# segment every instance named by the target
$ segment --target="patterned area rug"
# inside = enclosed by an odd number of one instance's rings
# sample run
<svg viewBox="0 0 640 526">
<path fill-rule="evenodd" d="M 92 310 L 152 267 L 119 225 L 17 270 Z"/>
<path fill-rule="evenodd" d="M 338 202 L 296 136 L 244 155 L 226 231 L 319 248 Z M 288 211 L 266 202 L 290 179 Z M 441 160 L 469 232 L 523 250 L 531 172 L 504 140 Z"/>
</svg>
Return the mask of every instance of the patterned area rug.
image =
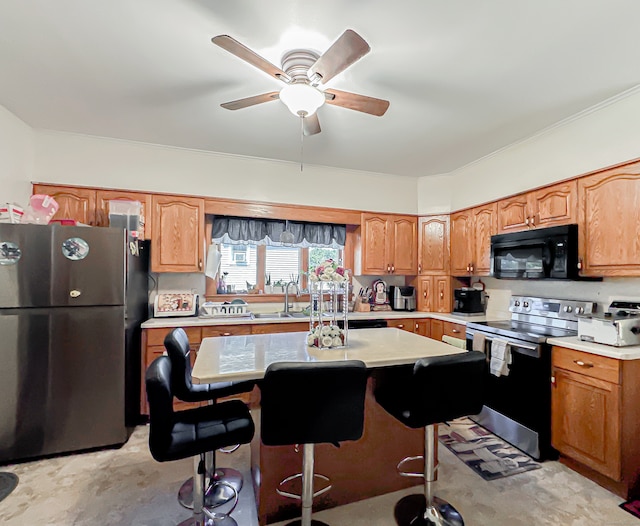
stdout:
<svg viewBox="0 0 640 526">
<path fill-rule="evenodd" d="M 540 468 L 540 464 L 516 448 L 508 444 L 485 429 L 467 418 L 461 418 L 446 424 L 438 425 L 439 440 L 462 461 L 485 480 L 493 480 Z"/>
<path fill-rule="evenodd" d="M 15 474 L 7 472 L 0 472 L 0 502 L 6 497 L 17 487 L 18 483 L 18 478 Z"/>
</svg>

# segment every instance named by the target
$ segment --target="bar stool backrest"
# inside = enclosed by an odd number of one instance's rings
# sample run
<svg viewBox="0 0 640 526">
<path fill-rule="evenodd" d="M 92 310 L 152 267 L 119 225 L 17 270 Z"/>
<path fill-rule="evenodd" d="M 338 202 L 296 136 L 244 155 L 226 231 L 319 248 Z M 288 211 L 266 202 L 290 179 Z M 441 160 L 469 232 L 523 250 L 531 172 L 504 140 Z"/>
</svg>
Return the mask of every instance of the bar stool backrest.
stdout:
<svg viewBox="0 0 640 526">
<path fill-rule="evenodd" d="M 172 363 L 168 356 L 160 356 L 154 360 L 147 370 L 145 379 L 146 389 L 149 406 L 150 433 L 149 442 L 152 455 L 157 461 L 165 461 L 163 453 L 168 449 L 171 438 L 173 426 L 173 394 L 171 388 L 171 381 Z"/>
<path fill-rule="evenodd" d="M 302 363 L 298 362 L 283 362 L 271 364 L 267 369 L 261 387 L 261 435 L 264 445 L 314 444 L 319 443 L 337 443 L 341 441 L 356 440 L 362 436 L 364 421 L 364 401 L 368 374 L 365 364 L 360 361 Z"/>
<path fill-rule="evenodd" d="M 416 362 L 413 369 L 413 378 L 410 395 L 412 427 L 421 427 L 454 419 L 463 416 L 476 414 L 480 412 L 483 405 L 486 374 L 486 357 L 484 353 L 473 351 L 452 355 L 422 358 Z"/>
<path fill-rule="evenodd" d="M 205 390 L 205 387 L 197 386 L 201 389 L 195 389 L 192 380 L 192 369 L 190 359 L 190 346 L 186 332 L 181 328 L 176 328 L 166 335 L 164 342 L 165 348 L 172 362 L 172 386 L 175 396 L 180 400 L 189 402 L 201 400 L 199 390 Z"/>
</svg>

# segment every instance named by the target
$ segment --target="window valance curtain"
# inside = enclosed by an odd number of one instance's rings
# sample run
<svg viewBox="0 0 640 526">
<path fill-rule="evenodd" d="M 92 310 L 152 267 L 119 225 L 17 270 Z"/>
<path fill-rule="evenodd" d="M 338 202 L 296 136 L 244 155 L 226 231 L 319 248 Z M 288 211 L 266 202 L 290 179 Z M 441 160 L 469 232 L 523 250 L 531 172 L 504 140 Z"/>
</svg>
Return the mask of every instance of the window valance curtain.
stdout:
<svg viewBox="0 0 640 526">
<path fill-rule="evenodd" d="M 216 243 L 233 244 L 248 244 L 280 246 L 343 248 L 345 244 L 346 234 L 346 225 L 327 224 L 306 222 L 221 216 L 215 216 L 213 220 L 212 241 Z M 293 243 L 280 243 L 280 236 L 286 230 L 293 234 Z"/>
</svg>

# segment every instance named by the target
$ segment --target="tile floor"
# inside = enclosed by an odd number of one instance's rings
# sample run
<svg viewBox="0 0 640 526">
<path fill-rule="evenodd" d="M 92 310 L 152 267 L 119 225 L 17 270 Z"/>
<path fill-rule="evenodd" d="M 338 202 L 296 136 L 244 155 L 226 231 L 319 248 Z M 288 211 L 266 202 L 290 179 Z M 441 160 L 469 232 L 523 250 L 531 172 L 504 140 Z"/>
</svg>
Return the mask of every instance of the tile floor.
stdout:
<svg viewBox="0 0 640 526">
<path fill-rule="evenodd" d="M 18 488 L 0 504 L 0 523 L 9 526 L 45 525 L 66 526 L 173 526 L 188 517 L 188 512 L 179 506 L 175 497 L 179 486 L 192 473 L 191 459 L 161 464 L 151 458 L 147 446 L 148 428 L 140 425 L 122 449 L 73 455 L 3 467 L 0 470 L 14 472 L 21 478 Z M 640 526 L 640 521 L 618 507 L 621 499 L 556 462 L 545 462 L 541 469 L 490 482 L 484 481 L 443 447 L 440 451 L 441 463 L 437 494 L 453 503 L 462 514 L 467 526 L 530 526 L 534 525 L 573 526 Z M 417 487 L 317 513 L 317 518 L 333 526 L 394 526 L 393 507 L 400 497 L 420 491 Z M 239 506 L 234 514 L 239 526 L 258 526 L 251 485 L 245 485 Z M 249 448 L 245 445 L 231 455 L 218 455 L 219 464 L 236 467 L 249 479 Z"/>
</svg>

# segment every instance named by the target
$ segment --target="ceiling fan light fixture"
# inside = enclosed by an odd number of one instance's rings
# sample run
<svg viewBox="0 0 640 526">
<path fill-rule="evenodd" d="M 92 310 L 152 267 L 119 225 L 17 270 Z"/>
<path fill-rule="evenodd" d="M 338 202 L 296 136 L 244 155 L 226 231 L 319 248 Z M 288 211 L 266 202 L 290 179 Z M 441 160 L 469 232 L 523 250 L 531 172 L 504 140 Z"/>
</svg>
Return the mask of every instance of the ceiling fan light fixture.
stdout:
<svg viewBox="0 0 640 526">
<path fill-rule="evenodd" d="M 324 93 L 309 84 L 303 83 L 295 83 L 287 85 L 282 88 L 279 94 L 280 99 L 295 116 L 308 116 L 312 115 L 324 104 L 325 100 Z"/>
</svg>

